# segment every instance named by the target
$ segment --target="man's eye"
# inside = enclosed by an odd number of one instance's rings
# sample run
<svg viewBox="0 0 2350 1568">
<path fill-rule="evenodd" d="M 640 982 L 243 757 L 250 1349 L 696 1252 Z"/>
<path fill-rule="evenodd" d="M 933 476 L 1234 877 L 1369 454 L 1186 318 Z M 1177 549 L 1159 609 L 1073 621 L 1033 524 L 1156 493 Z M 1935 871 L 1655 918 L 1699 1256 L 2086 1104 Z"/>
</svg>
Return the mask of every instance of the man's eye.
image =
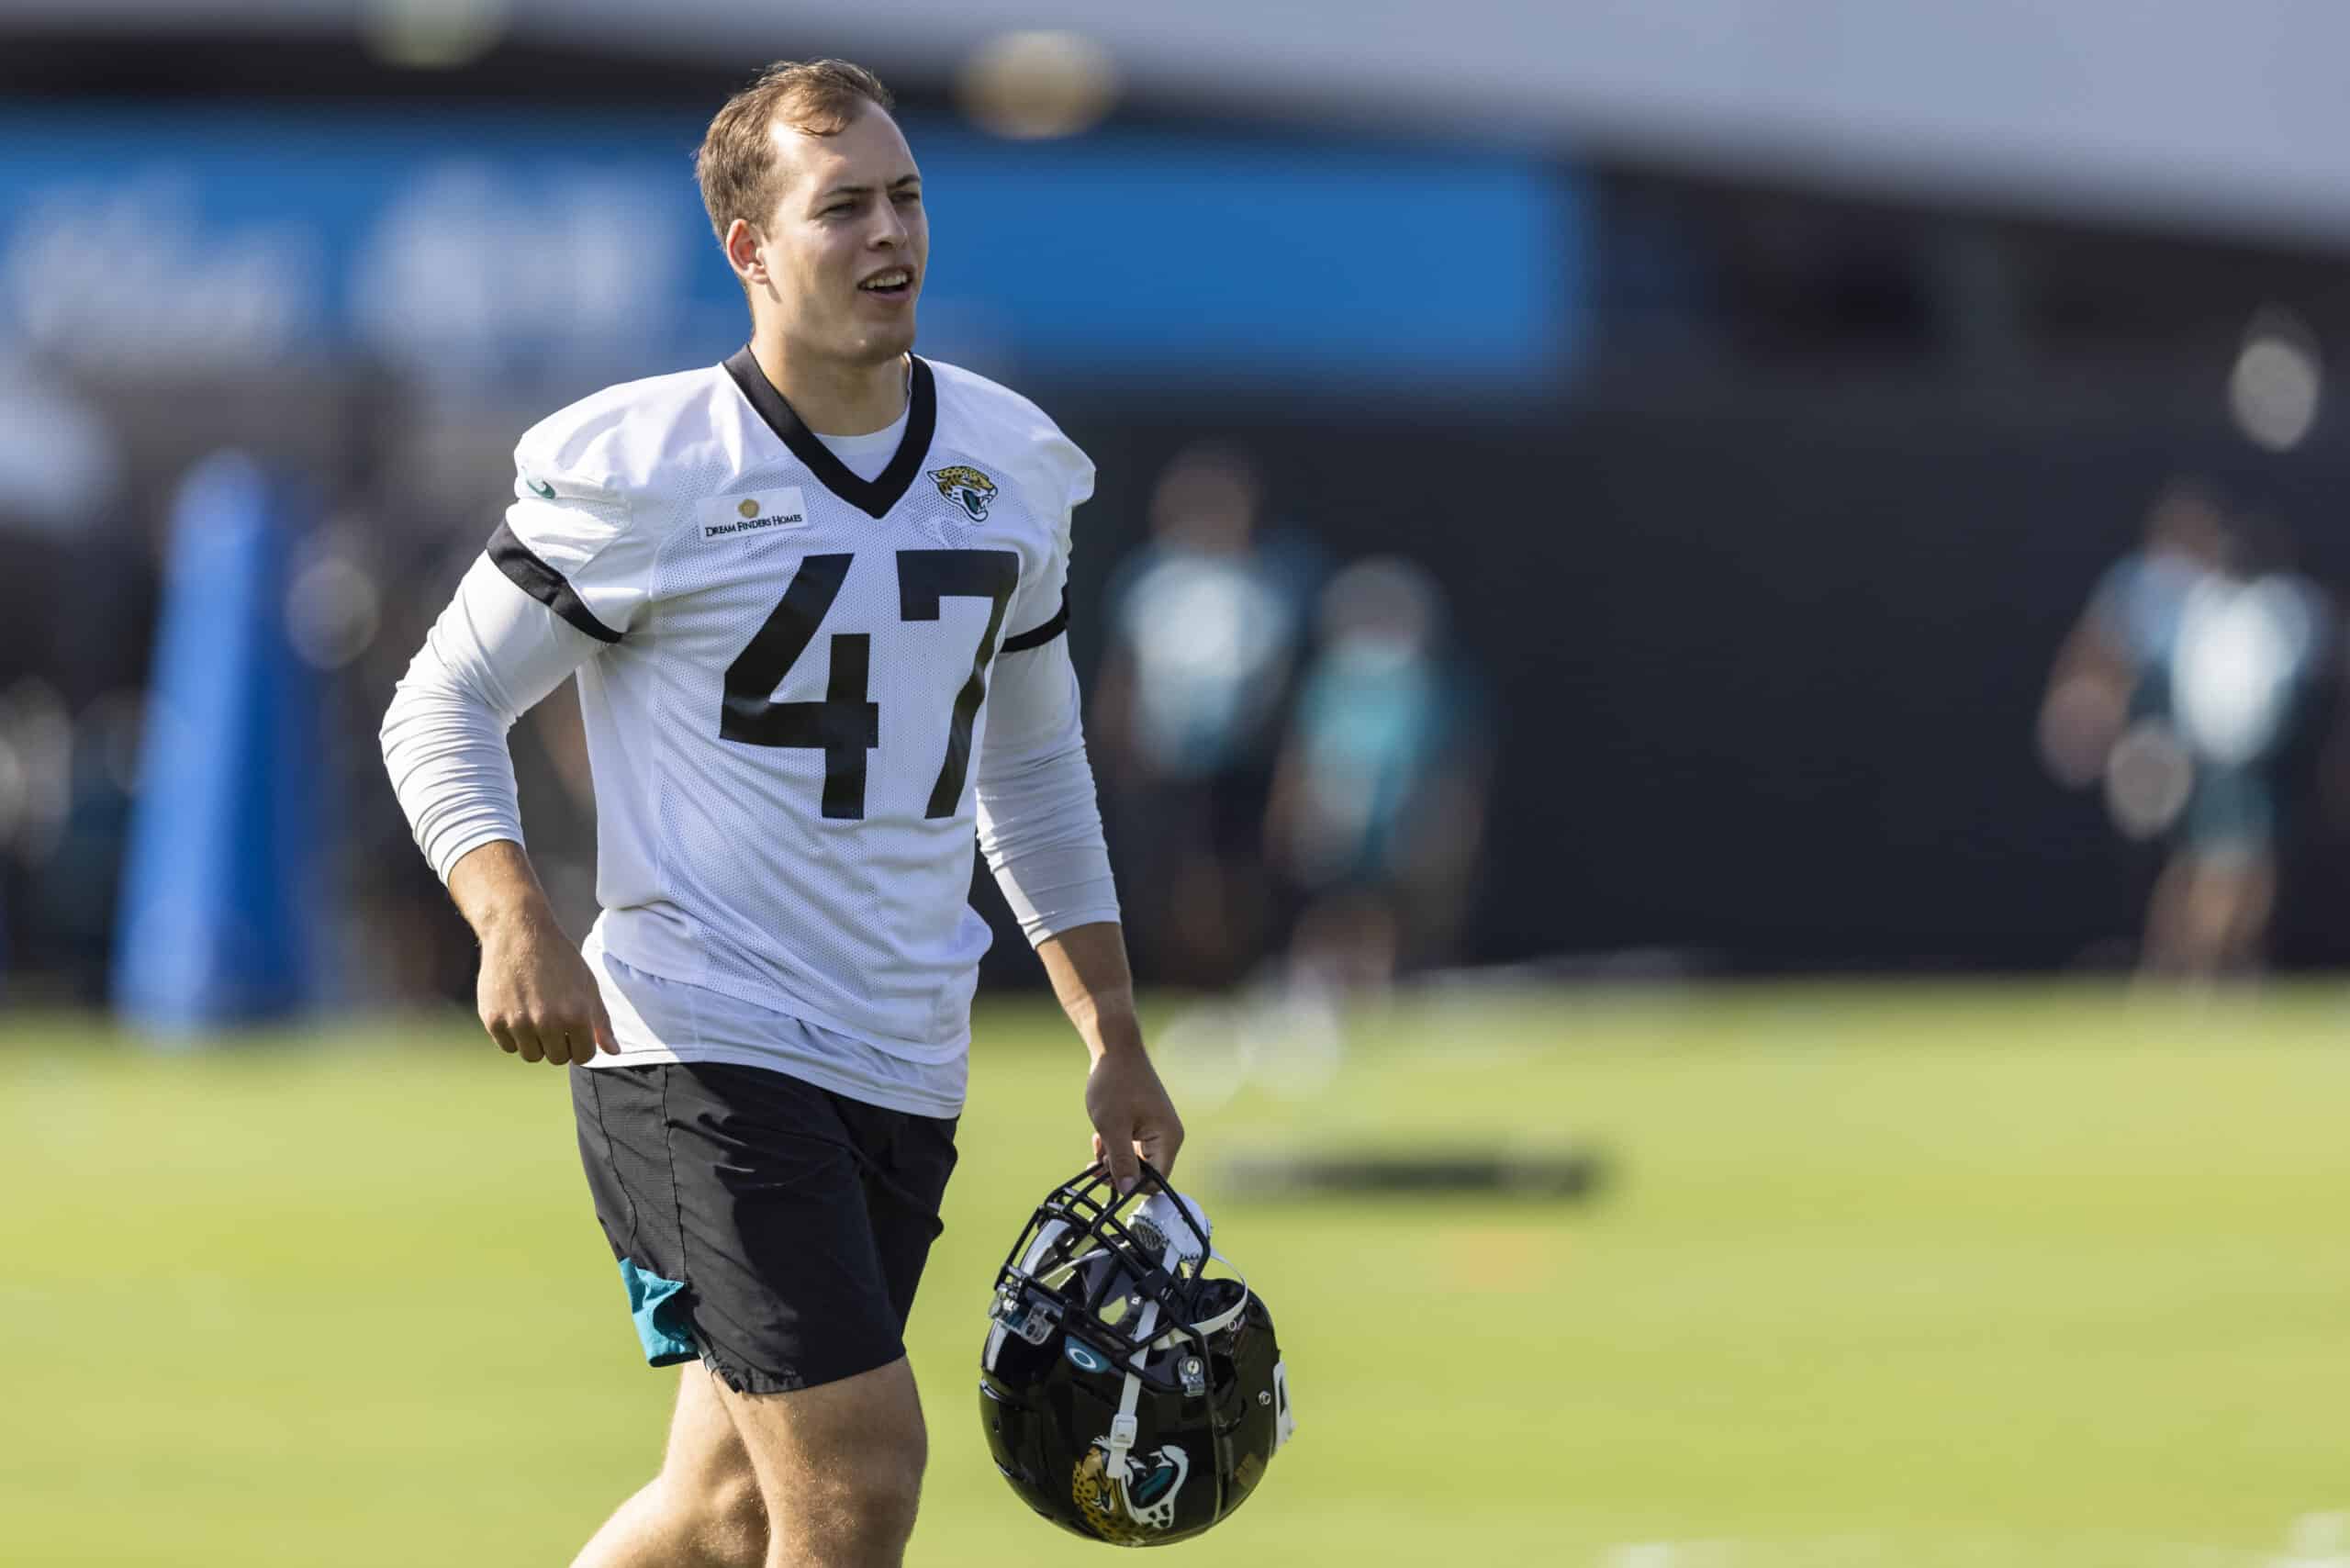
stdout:
<svg viewBox="0 0 2350 1568">
<path fill-rule="evenodd" d="M 913 191 L 905 191 L 897 193 L 894 199 L 901 205 L 917 204 L 921 198 L 920 193 Z"/>
</svg>

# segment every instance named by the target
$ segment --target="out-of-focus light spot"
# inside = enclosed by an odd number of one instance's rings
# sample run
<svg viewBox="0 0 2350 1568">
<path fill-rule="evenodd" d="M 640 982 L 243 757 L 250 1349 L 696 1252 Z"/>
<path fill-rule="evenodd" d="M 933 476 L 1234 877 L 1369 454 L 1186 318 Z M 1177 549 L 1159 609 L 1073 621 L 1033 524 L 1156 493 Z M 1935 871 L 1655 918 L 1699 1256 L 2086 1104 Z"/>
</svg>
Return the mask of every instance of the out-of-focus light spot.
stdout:
<svg viewBox="0 0 2350 1568">
<path fill-rule="evenodd" d="M 2323 376 L 2311 333 L 2296 319 L 2279 312 L 2264 312 L 2248 331 L 2230 378 L 2228 397 L 2233 419 L 2248 439 L 2269 451 L 2288 451 L 2305 439 L 2315 423 Z"/>
<path fill-rule="evenodd" d="M 361 31 L 370 50 L 389 64 L 420 70 L 452 69 L 469 64 L 487 54 L 505 37 L 509 22 L 510 0 L 370 0 L 361 16 Z"/>
<path fill-rule="evenodd" d="M 2148 720 L 2132 727 L 2115 744 L 2106 764 L 2106 801 L 2116 827 L 2131 839 L 2146 840 L 2160 834 L 2176 822 L 2193 790 L 2194 762 L 2165 723 Z"/>
<path fill-rule="evenodd" d="M 1121 85 L 1113 62 L 1102 46 L 1076 33 L 1051 31 L 1024 31 L 1005 34 L 981 46 L 964 64 L 957 84 L 957 98 L 969 118 L 998 136 L 1024 140 L 1069 136 L 1091 129 L 1107 116 Z"/>
<path fill-rule="evenodd" d="M 288 588 L 286 609 L 288 635 L 298 655 L 314 666 L 325 670 L 338 669 L 360 656 L 373 642 L 380 627 L 380 596 L 373 577 L 346 557 L 330 554 L 302 570 Z"/>
</svg>

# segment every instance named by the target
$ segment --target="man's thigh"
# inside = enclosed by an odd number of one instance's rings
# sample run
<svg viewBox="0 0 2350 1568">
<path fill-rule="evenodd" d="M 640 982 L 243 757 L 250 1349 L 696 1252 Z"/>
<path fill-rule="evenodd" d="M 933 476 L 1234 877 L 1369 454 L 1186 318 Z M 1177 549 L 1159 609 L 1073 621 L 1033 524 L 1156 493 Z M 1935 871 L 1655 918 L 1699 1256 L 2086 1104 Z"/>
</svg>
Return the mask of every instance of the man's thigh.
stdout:
<svg viewBox="0 0 2350 1568">
<path fill-rule="evenodd" d="M 851 1473 L 856 1461 L 878 1458 L 919 1465 L 925 1439 L 919 1397 L 908 1361 L 901 1359 L 880 1368 L 797 1392 L 777 1394 L 746 1394 L 718 1385 L 713 1390 L 732 1429 L 763 1475 L 771 1469 L 781 1480 L 812 1480 Z"/>
</svg>

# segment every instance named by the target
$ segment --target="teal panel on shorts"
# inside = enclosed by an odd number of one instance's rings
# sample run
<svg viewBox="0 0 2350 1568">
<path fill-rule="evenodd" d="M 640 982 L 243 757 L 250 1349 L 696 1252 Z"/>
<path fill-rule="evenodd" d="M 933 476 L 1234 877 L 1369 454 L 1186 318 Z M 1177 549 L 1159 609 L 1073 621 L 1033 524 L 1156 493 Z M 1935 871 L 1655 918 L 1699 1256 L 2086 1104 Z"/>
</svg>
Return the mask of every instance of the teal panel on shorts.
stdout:
<svg viewBox="0 0 2350 1568">
<path fill-rule="evenodd" d="M 639 1269 L 633 1261 L 622 1259 L 619 1267 L 629 1295 L 632 1316 L 649 1365 L 658 1367 L 696 1360 L 699 1353 L 690 1335 L 683 1297 L 684 1284 Z"/>
</svg>

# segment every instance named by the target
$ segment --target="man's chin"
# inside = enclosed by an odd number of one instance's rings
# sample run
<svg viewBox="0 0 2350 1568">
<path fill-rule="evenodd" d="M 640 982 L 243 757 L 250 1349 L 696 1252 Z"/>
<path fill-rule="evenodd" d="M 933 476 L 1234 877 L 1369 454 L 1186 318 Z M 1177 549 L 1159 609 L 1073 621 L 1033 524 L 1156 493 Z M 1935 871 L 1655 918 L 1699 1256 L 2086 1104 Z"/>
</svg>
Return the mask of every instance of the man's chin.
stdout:
<svg viewBox="0 0 2350 1568">
<path fill-rule="evenodd" d="M 911 352 L 916 335 L 914 323 L 910 310 L 904 322 L 874 328 L 868 331 L 854 357 L 862 363 L 878 365 Z"/>
</svg>

